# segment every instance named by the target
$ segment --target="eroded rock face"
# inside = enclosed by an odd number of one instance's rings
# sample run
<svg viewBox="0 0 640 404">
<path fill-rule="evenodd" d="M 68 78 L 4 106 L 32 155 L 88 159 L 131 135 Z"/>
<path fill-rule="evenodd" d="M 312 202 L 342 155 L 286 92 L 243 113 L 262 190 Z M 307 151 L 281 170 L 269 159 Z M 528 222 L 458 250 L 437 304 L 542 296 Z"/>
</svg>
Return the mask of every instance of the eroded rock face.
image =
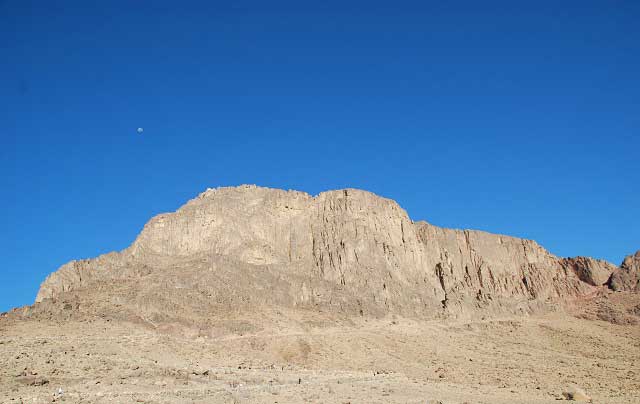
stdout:
<svg viewBox="0 0 640 404">
<path fill-rule="evenodd" d="M 640 250 L 635 253 L 635 254 L 627 256 L 624 260 L 619 269 L 613 272 L 609 280 L 608 284 L 611 289 L 617 291 L 625 291 L 640 292 Z"/>
<path fill-rule="evenodd" d="M 573 258 L 566 258 L 562 260 L 562 265 L 577 274 L 580 280 L 594 286 L 600 286 L 606 284 L 612 273 L 618 268 L 609 262 L 588 257 L 575 257 Z"/>
<path fill-rule="evenodd" d="M 481 308 L 520 312 L 589 292 L 610 268 L 605 263 L 594 260 L 568 261 L 559 259 L 533 241 L 476 231 L 443 229 L 424 222 L 414 223 L 395 202 L 364 191 L 350 189 L 326 192 L 313 197 L 305 193 L 247 186 L 208 190 L 173 213 L 158 215 L 149 221 L 133 244 L 122 252 L 104 255 L 94 259 L 70 262 L 49 276 L 38 293 L 37 301 L 70 293 L 78 293 L 108 306 L 117 294 L 119 305 L 159 317 L 192 307 L 191 312 L 205 317 L 218 306 L 297 307 L 375 315 L 394 313 L 432 317 L 444 312 L 462 314 Z"/>
</svg>

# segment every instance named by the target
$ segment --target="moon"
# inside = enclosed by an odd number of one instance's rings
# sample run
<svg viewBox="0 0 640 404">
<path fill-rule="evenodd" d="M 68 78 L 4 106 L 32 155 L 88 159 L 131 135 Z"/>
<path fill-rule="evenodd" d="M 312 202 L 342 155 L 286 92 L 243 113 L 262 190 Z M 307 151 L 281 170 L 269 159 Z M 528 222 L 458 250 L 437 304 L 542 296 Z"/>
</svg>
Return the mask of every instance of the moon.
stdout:
<svg viewBox="0 0 640 404">
<path fill-rule="evenodd" d="M 138 127 L 137 129 L 137 133 L 139 134 L 143 133 L 144 129 L 142 127 Z"/>
</svg>

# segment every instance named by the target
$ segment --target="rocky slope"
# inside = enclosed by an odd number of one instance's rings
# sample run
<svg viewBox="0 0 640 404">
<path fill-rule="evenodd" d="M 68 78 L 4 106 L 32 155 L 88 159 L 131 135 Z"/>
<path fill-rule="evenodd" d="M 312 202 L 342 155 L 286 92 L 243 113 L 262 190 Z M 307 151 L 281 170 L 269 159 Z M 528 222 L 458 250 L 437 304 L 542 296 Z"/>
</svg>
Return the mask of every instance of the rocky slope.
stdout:
<svg viewBox="0 0 640 404">
<path fill-rule="evenodd" d="M 534 241 L 476 231 L 439 228 L 424 222 L 413 222 L 404 210 L 393 201 L 364 191 L 351 189 L 325 192 L 313 197 L 305 193 L 249 186 L 209 189 L 173 213 L 159 215 L 150 220 L 130 248 L 91 259 L 70 262 L 49 276 L 42 285 L 36 300 L 43 307 L 62 300 L 82 311 L 113 313 L 115 307 L 126 316 L 138 316 L 154 323 L 171 320 L 211 321 L 211 314 L 231 309 L 292 308 L 337 312 L 353 315 L 381 316 L 391 313 L 430 318 L 446 315 L 471 315 L 476 311 L 520 313 L 542 308 L 592 293 L 614 273 L 613 288 L 638 289 L 626 274 L 637 273 L 637 259 L 620 271 L 606 262 L 583 258 L 561 259 L 551 254 Z"/>
</svg>

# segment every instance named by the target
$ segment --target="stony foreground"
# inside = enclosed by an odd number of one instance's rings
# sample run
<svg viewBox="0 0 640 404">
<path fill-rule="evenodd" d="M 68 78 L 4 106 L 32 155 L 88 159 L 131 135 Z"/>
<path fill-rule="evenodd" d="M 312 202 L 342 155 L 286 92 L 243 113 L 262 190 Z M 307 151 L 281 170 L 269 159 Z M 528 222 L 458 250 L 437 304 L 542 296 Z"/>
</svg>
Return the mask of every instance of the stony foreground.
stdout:
<svg viewBox="0 0 640 404">
<path fill-rule="evenodd" d="M 217 329 L 198 330 L 175 324 L 156 325 L 145 322 L 124 322 L 102 319 L 61 322 L 31 319 L 0 318 L 0 396 L 2 403 L 296 403 L 552 403 L 566 399 L 576 386 L 584 391 L 596 403 L 640 403 L 640 326 L 577 318 L 564 312 L 528 317 L 478 319 L 470 321 L 418 321 L 395 317 L 380 319 L 354 319 L 329 317 L 318 313 L 288 313 L 287 323 L 272 320 L 284 313 L 229 316 Z"/>
</svg>

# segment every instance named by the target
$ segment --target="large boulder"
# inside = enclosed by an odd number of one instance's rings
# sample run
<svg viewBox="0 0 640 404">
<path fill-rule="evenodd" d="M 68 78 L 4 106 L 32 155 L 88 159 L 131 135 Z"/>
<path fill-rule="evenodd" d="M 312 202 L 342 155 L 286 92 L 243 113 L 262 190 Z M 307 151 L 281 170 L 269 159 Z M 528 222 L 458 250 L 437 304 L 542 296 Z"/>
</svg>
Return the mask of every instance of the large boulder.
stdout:
<svg viewBox="0 0 640 404">
<path fill-rule="evenodd" d="M 580 280 L 594 286 L 600 286 L 606 284 L 612 274 L 617 268 L 616 266 L 606 261 L 587 257 L 581 257 L 566 258 L 562 260 L 562 266 L 576 273 Z"/>
<path fill-rule="evenodd" d="M 608 286 L 615 291 L 625 291 L 640 292 L 640 250 L 635 253 L 635 254 L 627 256 L 624 260 L 619 269 L 615 270 L 612 274 L 608 282 Z"/>
</svg>

